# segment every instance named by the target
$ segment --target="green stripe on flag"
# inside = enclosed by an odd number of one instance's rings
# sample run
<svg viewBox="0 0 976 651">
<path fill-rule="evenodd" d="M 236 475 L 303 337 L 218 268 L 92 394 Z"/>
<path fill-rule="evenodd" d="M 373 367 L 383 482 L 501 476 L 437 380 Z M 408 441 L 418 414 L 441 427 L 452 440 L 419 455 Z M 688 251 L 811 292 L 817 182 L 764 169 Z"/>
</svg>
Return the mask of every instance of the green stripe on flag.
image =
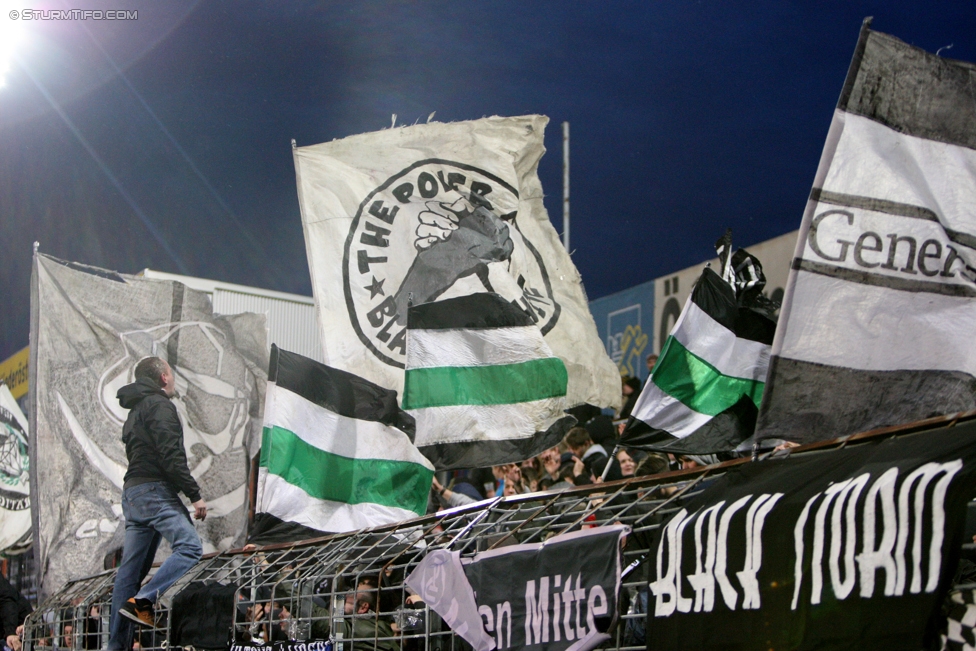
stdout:
<svg viewBox="0 0 976 651">
<path fill-rule="evenodd" d="M 409 510 L 421 516 L 425 513 L 433 475 L 433 471 L 413 462 L 378 459 L 352 459 L 331 453 L 312 446 L 287 429 L 274 426 L 264 428 L 262 447 L 259 464 L 291 484 L 300 488 L 313 498 L 351 504 L 372 503 Z"/>
<path fill-rule="evenodd" d="M 568 376 L 564 363 L 559 358 L 551 357 L 510 364 L 461 367 L 437 367 L 410 369 L 406 370 L 403 404 L 403 409 L 415 409 L 459 405 L 489 405 L 521 403 L 566 395 Z"/>
<path fill-rule="evenodd" d="M 759 407 L 765 382 L 724 375 L 713 366 L 687 349 L 674 336 L 669 336 L 652 375 L 652 381 L 663 391 L 698 413 L 715 416 L 732 406 L 745 394 Z"/>
</svg>

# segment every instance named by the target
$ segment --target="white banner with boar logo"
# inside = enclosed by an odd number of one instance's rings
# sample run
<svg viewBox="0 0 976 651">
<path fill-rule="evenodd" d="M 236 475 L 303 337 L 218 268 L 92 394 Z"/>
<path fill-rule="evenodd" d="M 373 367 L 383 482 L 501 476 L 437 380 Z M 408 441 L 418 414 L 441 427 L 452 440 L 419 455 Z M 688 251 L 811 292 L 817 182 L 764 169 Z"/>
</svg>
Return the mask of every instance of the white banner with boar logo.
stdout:
<svg viewBox="0 0 976 651">
<path fill-rule="evenodd" d="M 33 382 L 30 409 L 30 492 L 36 506 L 32 517 L 42 591 L 48 595 L 69 580 L 102 571 L 105 556 L 122 546 L 124 530 L 120 500 L 127 460 L 120 433 L 127 414 L 116 398 L 117 389 L 134 381 L 133 370 L 139 360 L 151 354 L 167 360 L 174 370 L 178 394 L 174 401 L 184 427 L 184 441 L 189 467 L 210 509 L 206 522 L 196 524 L 206 552 L 226 549 L 243 541 L 249 457 L 258 451 L 268 355 L 265 315 L 214 316 L 208 296 L 172 281 L 150 280 L 67 262 L 37 253 L 32 277 L 30 375 Z"/>
<path fill-rule="evenodd" d="M 620 401 L 618 372 L 600 342 L 576 268 L 560 244 L 543 205 L 543 192 L 537 173 L 547 118 L 543 116 L 499 117 L 447 124 L 433 123 L 364 134 L 295 150 L 294 158 L 314 294 L 322 328 L 326 363 L 402 393 L 406 350 L 407 305 L 482 292 L 498 293 L 534 317 L 554 354 L 564 360 L 569 376 L 567 404 L 617 405 Z"/>
</svg>

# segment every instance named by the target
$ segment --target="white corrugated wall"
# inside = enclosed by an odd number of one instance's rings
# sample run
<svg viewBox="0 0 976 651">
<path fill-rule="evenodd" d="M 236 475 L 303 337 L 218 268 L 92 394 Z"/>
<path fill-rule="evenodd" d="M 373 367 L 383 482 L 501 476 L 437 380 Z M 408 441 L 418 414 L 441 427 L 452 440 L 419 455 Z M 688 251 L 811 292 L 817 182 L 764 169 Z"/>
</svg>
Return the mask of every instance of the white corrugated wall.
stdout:
<svg viewBox="0 0 976 651">
<path fill-rule="evenodd" d="M 303 355 L 317 361 L 323 361 L 323 353 L 317 326 L 317 316 L 311 299 L 306 303 L 234 291 L 218 287 L 212 293 L 213 311 L 218 314 L 235 314 L 245 312 L 263 313 L 267 315 L 267 322 L 269 330 L 269 344 L 273 343 L 283 349 Z"/>
</svg>

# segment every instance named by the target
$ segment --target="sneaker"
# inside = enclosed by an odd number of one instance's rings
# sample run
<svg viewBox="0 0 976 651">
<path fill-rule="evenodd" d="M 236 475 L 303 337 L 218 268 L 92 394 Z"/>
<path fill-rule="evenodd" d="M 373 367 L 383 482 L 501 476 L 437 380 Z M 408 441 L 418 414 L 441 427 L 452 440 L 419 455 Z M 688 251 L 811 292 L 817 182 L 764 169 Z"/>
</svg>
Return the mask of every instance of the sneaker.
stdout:
<svg viewBox="0 0 976 651">
<path fill-rule="evenodd" d="M 127 602 L 122 605 L 120 609 L 119 614 L 143 626 L 154 627 L 155 625 L 152 606 L 146 607 L 139 606 L 134 598 L 130 598 Z"/>
</svg>

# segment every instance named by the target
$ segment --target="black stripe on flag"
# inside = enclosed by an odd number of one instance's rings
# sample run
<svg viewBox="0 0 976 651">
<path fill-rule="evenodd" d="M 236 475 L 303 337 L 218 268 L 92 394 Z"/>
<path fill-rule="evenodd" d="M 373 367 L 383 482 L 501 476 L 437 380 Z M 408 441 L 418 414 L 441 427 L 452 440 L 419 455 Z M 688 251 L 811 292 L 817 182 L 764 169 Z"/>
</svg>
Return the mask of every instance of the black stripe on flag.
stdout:
<svg viewBox="0 0 976 651">
<path fill-rule="evenodd" d="M 533 317 L 498 294 L 492 293 L 478 293 L 410 307 L 408 311 L 408 329 L 446 330 L 451 329 L 483 329 L 530 326 L 536 324 Z"/>
<path fill-rule="evenodd" d="M 247 543 L 261 546 L 278 543 L 301 541 L 333 535 L 333 533 L 321 531 L 296 523 L 283 520 L 267 512 L 256 513 L 250 529 Z"/>
<path fill-rule="evenodd" d="M 273 343 L 271 354 L 268 379 L 279 387 L 286 389 L 317 405 L 342 416 L 359 420 L 377 422 L 400 429 L 413 440 L 416 430 L 414 418 L 399 408 L 396 391 L 383 388 L 356 375 L 324 365 L 301 355 L 280 349 Z"/>
<path fill-rule="evenodd" d="M 840 110 L 867 118 L 910 136 L 976 149 L 976 96 L 976 66 L 970 63 L 939 57 L 907 44 L 892 36 L 864 28 L 838 106 Z"/>
<path fill-rule="evenodd" d="M 514 439 L 448 442 L 419 447 L 420 452 L 431 461 L 438 470 L 447 470 L 465 468 L 481 468 L 509 463 L 514 459 L 528 459 L 539 454 L 541 450 L 549 449 L 559 444 L 567 433 L 577 422 L 573 416 L 565 416 L 554 423 L 546 431 L 530 437 Z"/>
<path fill-rule="evenodd" d="M 775 356 L 770 360 L 769 377 L 776 380 L 766 384 L 757 429 L 764 438 L 777 438 L 805 443 L 916 421 L 932 417 L 976 409 L 976 377 L 959 371 L 913 370 L 876 371 L 845 368 Z"/>
<path fill-rule="evenodd" d="M 830 277 L 838 278 L 848 282 L 879 287 L 908 292 L 922 292 L 950 296 L 976 298 L 976 287 L 968 285 L 944 283 L 932 281 L 915 280 L 880 274 L 827 264 L 805 259 L 795 258 L 792 264 L 792 269 Z"/>
<path fill-rule="evenodd" d="M 816 202 L 862 209 L 882 213 L 940 223 L 949 240 L 972 249 L 976 249 L 976 237 L 971 234 L 946 228 L 942 225 L 938 216 L 934 211 L 926 207 L 874 198 L 833 192 L 824 190 L 820 188 L 812 188 L 810 199 Z"/>
<path fill-rule="evenodd" d="M 776 327 L 776 323 L 748 309 L 740 309 L 737 304 L 733 288 L 710 269 L 706 267 L 692 293 L 691 299 L 698 307 L 720 324 L 735 334 L 738 338 L 771 344 Z"/>
<path fill-rule="evenodd" d="M 758 411 L 752 399 L 747 396 L 743 396 L 737 403 L 714 417 L 705 424 L 686 437 L 678 438 L 663 430 L 653 428 L 642 421 L 631 416 L 621 438 L 621 445 L 640 449 L 683 455 L 702 455 L 728 452 L 735 449 L 753 433 L 755 427 Z"/>
</svg>

